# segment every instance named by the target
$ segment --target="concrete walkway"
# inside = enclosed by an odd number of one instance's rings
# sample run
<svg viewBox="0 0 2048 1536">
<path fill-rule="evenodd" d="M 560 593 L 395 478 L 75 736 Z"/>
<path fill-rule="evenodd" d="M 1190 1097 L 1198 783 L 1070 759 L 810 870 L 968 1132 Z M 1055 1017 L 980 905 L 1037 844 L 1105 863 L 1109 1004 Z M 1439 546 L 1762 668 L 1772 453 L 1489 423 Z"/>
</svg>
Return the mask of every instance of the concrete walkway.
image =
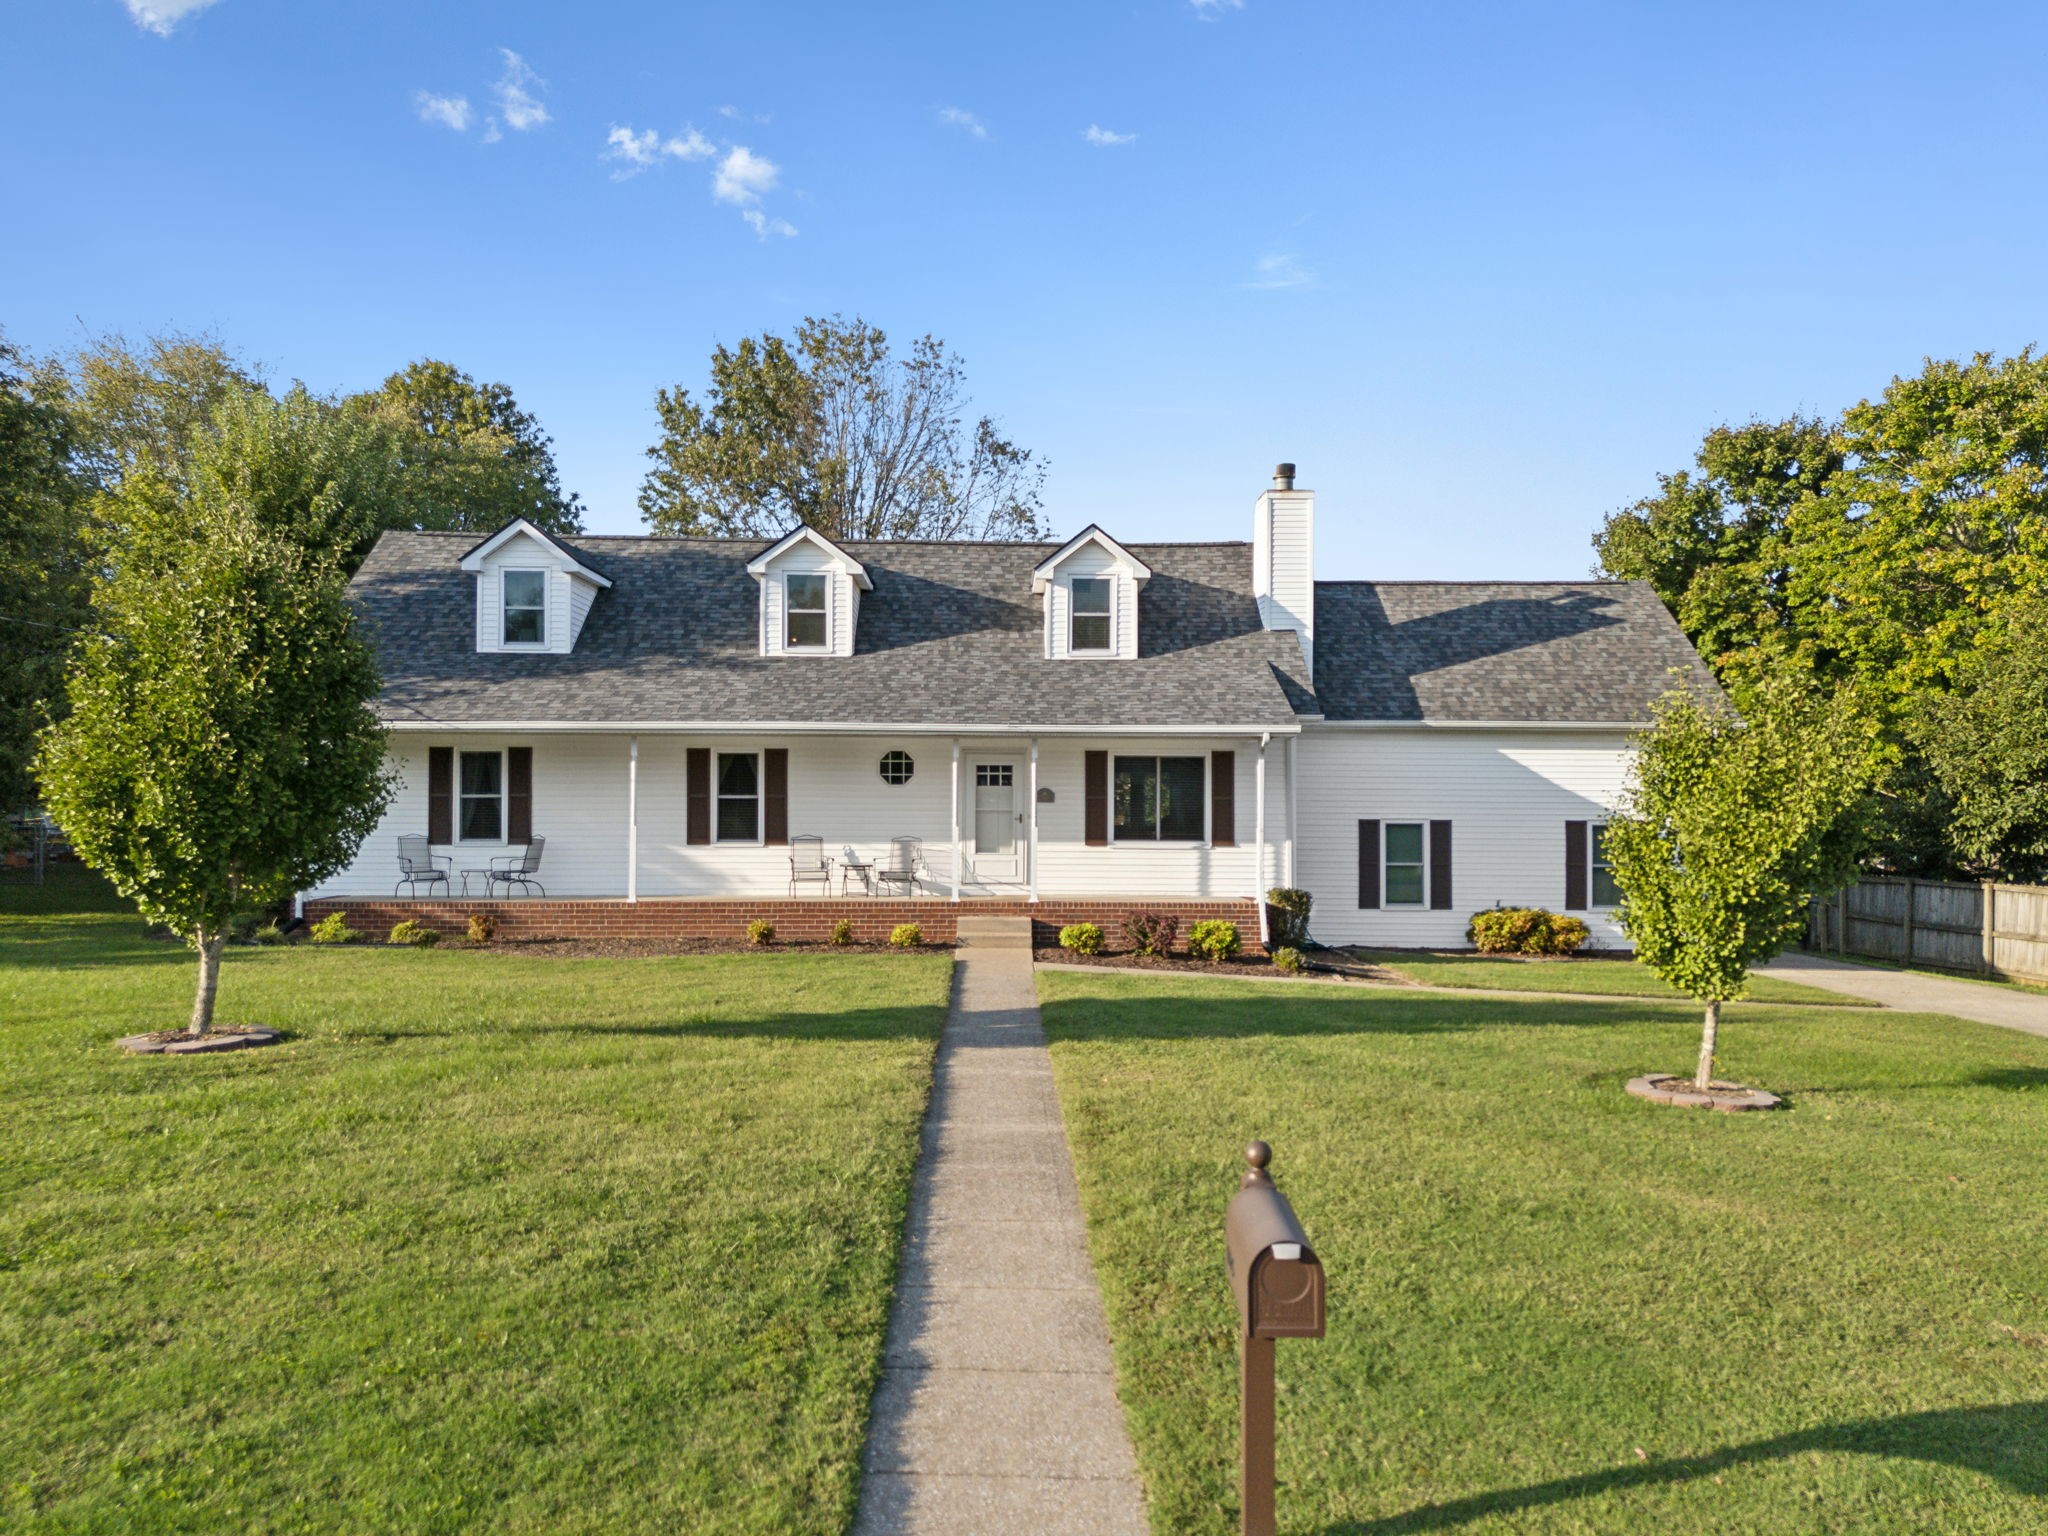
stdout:
<svg viewBox="0 0 2048 1536">
<path fill-rule="evenodd" d="M 1778 977 L 1898 1009 L 1950 1015 L 2048 1037 L 2048 996 L 2014 987 L 1996 986 L 1859 964 L 1822 955 L 1789 952 L 1757 970 L 1758 974 Z"/>
<path fill-rule="evenodd" d="M 952 1006 L 939 1047 L 884 1362 L 869 1427 L 855 1536 L 938 1533 L 984 1536 L 1144 1536 L 1147 1526 L 1131 1445 L 1113 1386 L 1109 1345 L 1036 1000 L 1028 918 L 962 918 Z"/>
</svg>

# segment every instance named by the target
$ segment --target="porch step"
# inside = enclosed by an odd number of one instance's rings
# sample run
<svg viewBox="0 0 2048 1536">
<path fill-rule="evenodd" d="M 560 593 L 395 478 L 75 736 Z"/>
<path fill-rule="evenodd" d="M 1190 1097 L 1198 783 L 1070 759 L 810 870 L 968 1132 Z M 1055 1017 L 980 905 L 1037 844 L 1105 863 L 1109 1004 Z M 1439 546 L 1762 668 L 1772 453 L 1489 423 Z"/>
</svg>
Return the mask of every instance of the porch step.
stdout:
<svg viewBox="0 0 2048 1536">
<path fill-rule="evenodd" d="M 1032 949 L 1032 919 L 1025 916 L 963 916 L 957 920 L 957 937 L 960 945 L 980 949 Z"/>
</svg>

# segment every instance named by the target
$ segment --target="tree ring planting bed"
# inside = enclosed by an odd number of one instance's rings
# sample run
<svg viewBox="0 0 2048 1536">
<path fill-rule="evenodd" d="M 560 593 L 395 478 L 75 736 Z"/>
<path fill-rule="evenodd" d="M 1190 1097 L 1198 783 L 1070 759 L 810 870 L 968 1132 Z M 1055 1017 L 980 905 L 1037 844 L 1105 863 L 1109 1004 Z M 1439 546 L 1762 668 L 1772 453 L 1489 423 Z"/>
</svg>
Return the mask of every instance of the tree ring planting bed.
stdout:
<svg viewBox="0 0 2048 1536">
<path fill-rule="evenodd" d="M 1625 1087 L 1629 1094 L 1654 1103 L 1684 1107 L 1708 1108 L 1728 1113 L 1779 1108 L 1783 1105 L 1782 1099 L 1771 1093 L 1720 1080 L 1713 1080 L 1707 1090 L 1698 1089 L 1690 1078 L 1674 1074 L 1650 1074 L 1630 1079 Z"/>
<path fill-rule="evenodd" d="M 283 1039 L 280 1031 L 263 1027 L 247 1026 L 216 1029 L 205 1035 L 193 1036 L 183 1030 L 151 1032 L 124 1037 L 117 1042 L 123 1050 L 133 1054 L 161 1054 L 176 1055 L 199 1054 L 245 1049 L 274 1044 Z"/>
</svg>

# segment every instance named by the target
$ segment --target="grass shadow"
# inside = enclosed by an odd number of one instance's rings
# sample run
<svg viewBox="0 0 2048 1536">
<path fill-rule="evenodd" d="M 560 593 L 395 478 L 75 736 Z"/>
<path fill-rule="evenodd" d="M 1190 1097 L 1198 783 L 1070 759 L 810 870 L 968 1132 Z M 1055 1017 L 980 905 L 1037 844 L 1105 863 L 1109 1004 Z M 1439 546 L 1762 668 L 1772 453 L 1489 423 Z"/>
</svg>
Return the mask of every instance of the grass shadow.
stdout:
<svg viewBox="0 0 2048 1536">
<path fill-rule="evenodd" d="M 1105 994 L 1046 999 L 1046 1029 L 1052 1039 L 1075 1041 L 1332 1036 L 1348 1034 L 1436 1035 L 1509 1027 L 1533 1029 L 1551 1026 L 1612 1029 L 1638 1024 L 1646 1011 L 1661 1019 L 1691 1016 L 1685 1006 L 1644 999 L 1558 1001 L 1539 997 L 1513 998 L 1335 988 L 1304 997 L 1173 997 Z M 1617 1001 L 1637 1004 L 1636 1008 L 1616 1008 Z"/>
</svg>

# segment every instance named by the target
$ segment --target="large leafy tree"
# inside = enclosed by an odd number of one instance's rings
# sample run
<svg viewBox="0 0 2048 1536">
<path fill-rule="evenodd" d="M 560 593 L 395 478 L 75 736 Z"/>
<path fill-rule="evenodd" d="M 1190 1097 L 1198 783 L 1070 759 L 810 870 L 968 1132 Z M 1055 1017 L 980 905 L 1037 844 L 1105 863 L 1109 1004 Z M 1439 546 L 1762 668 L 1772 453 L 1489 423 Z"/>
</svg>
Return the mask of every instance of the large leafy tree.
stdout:
<svg viewBox="0 0 2048 1536">
<path fill-rule="evenodd" d="M 1956 854 L 1967 869 L 2032 883 L 2048 880 L 2048 598 L 2019 611 L 2000 643 L 1982 653 L 1970 666 L 1959 690 L 1929 697 L 1913 731 L 1949 809 L 1949 831 Z"/>
<path fill-rule="evenodd" d="M 182 485 L 193 455 L 210 434 L 216 409 L 232 396 L 261 387 L 261 377 L 214 336 L 166 332 L 136 344 L 117 334 L 100 337 L 67 357 L 50 360 L 42 371 L 47 382 L 61 394 L 72 419 L 72 438 L 77 468 L 96 489 L 110 492 L 130 473 L 142 470 L 174 485 Z"/>
<path fill-rule="evenodd" d="M 1656 706 L 1653 723 L 1639 740 L 1624 803 L 1607 824 L 1603 846 L 1623 895 L 1619 918 L 1640 959 L 1674 987 L 1702 1002 L 1706 1011 L 1694 1083 L 1704 1089 L 1712 1081 L 1722 1003 L 1744 996 L 1751 967 L 1778 954 L 1801 931 L 1810 895 L 1850 877 L 1862 832 L 1859 809 L 1872 765 L 1868 733 L 1858 721 L 1796 683 L 1774 678 L 1754 688 L 1743 716 L 1692 692 L 1674 692 Z"/>
<path fill-rule="evenodd" d="M 370 703 L 378 687 L 374 662 L 344 599 L 345 575 L 334 549 L 308 547 L 234 497 L 203 486 L 189 496 L 164 496 L 156 476 L 130 476 L 119 495 L 151 486 L 152 494 L 127 508 L 124 558 L 94 582 L 93 633 L 74 650 L 68 673 L 69 715 L 44 733 L 37 769 L 47 803 L 86 863 L 99 870 L 148 917 L 173 929 L 197 951 L 200 968 L 189 1032 L 202 1035 L 212 1028 L 222 946 L 234 913 L 280 901 L 341 869 L 376 822 L 390 794 L 382 733 Z"/>
<path fill-rule="evenodd" d="M 770 333 L 714 350 L 709 391 L 702 402 L 681 387 L 658 391 L 656 407 L 662 430 L 638 499 L 647 523 L 661 533 L 767 537 L 803 523 L 842 539 L 1028 539 L 1042 535 L 1042 466 L 999 432 L 990 416 L 968 420 L 964 365 L 938 338 L 923 335 L 899 357 L 882 331 L 859 318 L 807 318 L 789 340 Z"/>
</svg>

